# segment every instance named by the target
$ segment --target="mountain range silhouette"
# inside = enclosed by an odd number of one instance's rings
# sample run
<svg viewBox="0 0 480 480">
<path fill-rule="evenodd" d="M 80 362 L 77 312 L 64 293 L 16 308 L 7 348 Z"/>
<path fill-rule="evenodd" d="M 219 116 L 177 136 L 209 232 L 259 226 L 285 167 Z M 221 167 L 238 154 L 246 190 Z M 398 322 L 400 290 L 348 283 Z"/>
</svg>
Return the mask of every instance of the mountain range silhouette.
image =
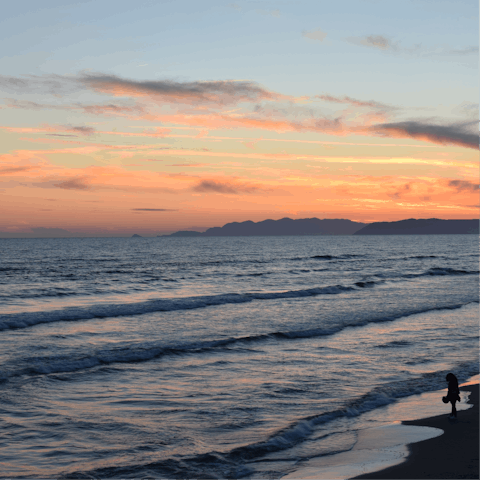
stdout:
<svg viewBox="0 0 480 480">
<path fill-rule="evenodd" d="M 479 220 L 475 219 L 467 220 L 418 219 L 412 219 L 390 222 L 376 222 L 368 224 L 360 222 L 356 222 L 346 219 L 320 219 L 316 218 L 298 219 L 283 218 L 279 220 L 266 220 L 258 222 L 249 221 L 228 223 L 221 227 L 210 228 L 204 232 L 188 231 L 179 231 L 167 236 L 174 237 L 201 237 L 224 236 L 277 236 L 300 235 L 400 235 L 411 234 L 415 235 L 436 234 L 479 234 Z"/>
</svg>

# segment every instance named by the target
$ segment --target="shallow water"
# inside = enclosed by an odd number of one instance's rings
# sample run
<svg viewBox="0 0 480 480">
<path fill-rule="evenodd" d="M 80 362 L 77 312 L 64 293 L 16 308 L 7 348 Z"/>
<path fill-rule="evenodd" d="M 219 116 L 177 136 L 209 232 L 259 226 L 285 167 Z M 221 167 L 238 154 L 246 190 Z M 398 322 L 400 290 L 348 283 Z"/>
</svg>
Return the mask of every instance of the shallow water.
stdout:
<svg viewBox="0 0 480 480">
<path fill-rule="evenodd" d="M 152 476 L 168 478 L 198 478 L 279 477 L 293 469 L 301 460 L 351 450 L 361 429 L 398 420 L 394 407 L 415 396 L 445 387 L 444 374 L 453 370 L 461 381 L 478 373 L 478 236 L 445 236 L 169 238 L 0 240 L 0 460 L 4 477 L 58 476 L 75 473 L 95 478 Z"/>
</svg>

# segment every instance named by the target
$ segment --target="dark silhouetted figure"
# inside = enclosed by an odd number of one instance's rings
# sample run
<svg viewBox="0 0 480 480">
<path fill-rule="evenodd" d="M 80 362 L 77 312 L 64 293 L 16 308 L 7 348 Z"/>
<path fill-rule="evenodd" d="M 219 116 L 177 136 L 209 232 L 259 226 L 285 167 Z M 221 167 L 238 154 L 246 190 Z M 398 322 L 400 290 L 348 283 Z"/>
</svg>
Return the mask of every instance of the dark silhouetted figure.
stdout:
<svg viewBox="0 0 480 480">
<path fill-rule="evenodd" d="M 460 393 L 458 385 L 458 381 L 456 377 L 453 373 L 448 373 L 446 376 L 446 380 L 448 383 L 448 391 L 447 396 L 443 397 L 442 399 L 444 403 L 452 403 L 452 411 L 449 417 L 453 419 L 457 417 L 457 411 L 455 405 L 457 401 L 460 402 Z"/>
</svg>

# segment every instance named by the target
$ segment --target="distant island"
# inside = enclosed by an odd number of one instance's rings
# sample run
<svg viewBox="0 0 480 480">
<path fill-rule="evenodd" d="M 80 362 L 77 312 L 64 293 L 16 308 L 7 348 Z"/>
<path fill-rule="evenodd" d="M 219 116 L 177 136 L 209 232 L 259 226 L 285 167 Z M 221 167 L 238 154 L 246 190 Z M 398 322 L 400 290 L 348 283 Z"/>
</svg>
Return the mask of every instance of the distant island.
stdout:
<svg viewBox="0 0 480 480">
<path fill-rule="evenodd" d="M 356 235 L 414 235 L 437 234 L 479 234 L 479 220 L 475 219 L 469 220 L 444 220 L 432 218 L 433 219 L 410 219 L 392 222 L 377 222 L 369 224 L 354 233 Z"/>
<path fill-rule="evenodd" d="M 190 231 L 179 231 L 169 235 L 159 235 L 159 237 L 207 237 L 230 236 L 265 236 L 350 235 L 397 235 L 452 234 L 479 234 L 479 219 L 465 220 L 417 219 L 411 219 L 392 222 L 376 222 L 369 224 L 343 219 L 320 219 L 316 218 L 298 219 L 283 218 L 279 220 L 266 220 L 258 222 L 249 221 L 228 223 L 222 227 L 216 227 L 210 228 L 204 232 Z"/>
</svg>

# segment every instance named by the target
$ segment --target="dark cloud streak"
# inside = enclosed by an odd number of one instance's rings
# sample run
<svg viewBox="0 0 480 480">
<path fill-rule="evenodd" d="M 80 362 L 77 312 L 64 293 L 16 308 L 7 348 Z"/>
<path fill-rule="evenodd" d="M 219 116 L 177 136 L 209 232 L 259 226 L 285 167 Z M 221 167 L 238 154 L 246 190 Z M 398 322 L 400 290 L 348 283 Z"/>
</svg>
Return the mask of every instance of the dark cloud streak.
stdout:
<svg viewBox="0 0 480 480">
<path fill-rule="evenodd" d="M 480 185 L 478 183 L 474 183 L 470 181 L 460 180 L 452 180 L 447 183 L 451 187 L 455 187 L 458 192 L 467 191 L 471 192 L 478 193 Z"/>
<path fill-rule="evenodd" d="M 81 190 L 85 191 L 90 189 L 90 185 L 88 183 L 88 177 L 78 177 L 65 180 L 58 183 L 53 183 L 53 186 L 58 188 L 70 190 Z"/>
<path fill-rule="evenodd" d="M 408 137 L 444 145 L 456 145 L 468 148 L 479 149 L 479 138 L 478 133 L 472 133 L 469 128 L 478 123 L 477 121 L 460 124 L 445 125 L 431 124 L 414 121 L 406 121 L 404 122 L 378 124 L 370 127 L 370 131 L 380 134 L 395 137 Z"/>
<path fill-rule="evenodd" d="M 1 168 L 0 171 L 0 175 L 14 174 L 14 173 L 27 171 L 31 170 L 35 168 L 34 166 L 19 166 L 17 167 L 11 167 Z"/>
<path fill-rule="evenodd" d="M 83 135 L 89 135 L 87 136 L 94 134 L 96 131 L 96 129 L 92 127 L 82 126 L 76 126 L 72 127 L 66 127 L 66 131 L 70 131 L 74 133 L 79 133 Z"/>
<path fill-rule="evenodd" d="M 239 195 L 237 194 L 252 193 L 256 193 L 260 190 L 258 187 L 250 185 L 229 183 L 227 182 L 221 182 L 210 180 L 203 180 L 191 189 L 196 192 L 207 193 L 211 192 L 215 193 L 230 194 Z"/>
<path fill-rule="evenodd" d="M 145 212 L 162 212 L 175 211 L 179 211 L 176 209 L 168 209 L 150 208 L 133 208 L 132 211 L 140 212 L 138 211 Z"/>
</svg>

